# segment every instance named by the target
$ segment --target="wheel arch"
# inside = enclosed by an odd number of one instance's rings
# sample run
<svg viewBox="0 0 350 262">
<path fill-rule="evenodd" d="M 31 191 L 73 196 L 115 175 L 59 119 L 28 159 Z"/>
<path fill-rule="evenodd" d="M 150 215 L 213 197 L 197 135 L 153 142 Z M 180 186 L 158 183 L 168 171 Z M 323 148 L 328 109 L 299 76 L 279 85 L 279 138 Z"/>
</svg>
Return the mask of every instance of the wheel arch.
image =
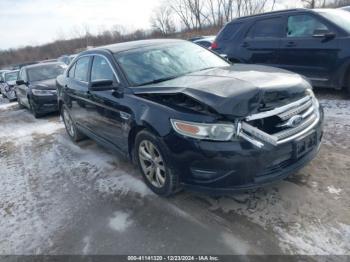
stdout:
<svg viewBox="0 0 350 262">
<path fill-rule="evenodd" d="M 350 70 L 350 58 L 343 63 L 343 64 L 338 71 L 337 75 L 338 81 L 338 89 L 341 89 L 346 88 L 347 82 L 349 80 Z"/>
<path fill-rule="evenodd" d="M 133 161 L 135 160 L 133 155 L 136 137 L 140 132 L 145 130 L 152 133 L 157 136 L 160 136 L 159 132 L 149 124 L 147 122 L 143 122 L 139 125 L 134 125 L 129 132 L 128 139 L 128 155 L 131 161 Z"/>
</svg>

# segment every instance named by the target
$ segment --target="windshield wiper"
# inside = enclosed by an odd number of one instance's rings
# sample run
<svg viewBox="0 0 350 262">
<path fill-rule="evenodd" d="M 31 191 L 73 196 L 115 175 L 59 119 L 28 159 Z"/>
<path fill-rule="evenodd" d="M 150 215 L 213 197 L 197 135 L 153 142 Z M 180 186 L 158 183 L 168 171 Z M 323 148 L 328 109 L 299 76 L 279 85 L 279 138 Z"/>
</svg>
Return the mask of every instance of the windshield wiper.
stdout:
<svg viewBox="0 0 350 262">
<path fill-rule="evenodd" d="M 148 82 L 137 85 L 138 86 L 142 86 L 150 84 L 154 84 L 158 83 L 163 82 L 177 78 L 179 76 L 174 76 L 170 77 L 166 77 L 158 79 L 153 80 Z"/>
</svg>

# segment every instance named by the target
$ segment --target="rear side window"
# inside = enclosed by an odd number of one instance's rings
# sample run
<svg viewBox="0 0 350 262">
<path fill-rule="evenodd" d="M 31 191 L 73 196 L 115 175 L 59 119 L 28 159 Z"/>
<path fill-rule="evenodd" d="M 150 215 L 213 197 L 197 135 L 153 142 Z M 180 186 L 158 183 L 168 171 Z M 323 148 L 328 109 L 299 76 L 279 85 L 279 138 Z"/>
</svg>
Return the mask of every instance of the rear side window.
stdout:
<svg viewBox="0 0 350 262">
<path fill-rule="evenodd" d="M 221 33 L 218 39 L 221 40 L 228 40 L 234 37 L 239 30 L 239 29 L 242 24 L 243 23 L 229 23 L 231 24 L 227 24 Z"/>
<path fill-rule="evenodd" d="M 88 82 L 88 74 L 90 57 L 82 57 L 84 58 L 80 58 L 76 63 L 75 68 L 74 78 L 77 80 L 85 82 Z"/>
<path fill-rule="evenodd" d="M 302 14 L 304 15 L 298 15 L 290 16 L 288 19 L 288 24 L 287 37 L 312 37 L 315 31 L 318 30 L 328 30 L 328 27 L 321 22 L 315 17 L 307 14 Z"/>
<path fill-rule="evenodd" d="M 276 18 L 271 18 L 258 21 L 253 25 L 248 33 L 248 36 L 252 38 L 282 38 L 284 35 L 285 30 L 284 29 L 283 23 L 283 19 L 278 17 Z"/>
</svg>

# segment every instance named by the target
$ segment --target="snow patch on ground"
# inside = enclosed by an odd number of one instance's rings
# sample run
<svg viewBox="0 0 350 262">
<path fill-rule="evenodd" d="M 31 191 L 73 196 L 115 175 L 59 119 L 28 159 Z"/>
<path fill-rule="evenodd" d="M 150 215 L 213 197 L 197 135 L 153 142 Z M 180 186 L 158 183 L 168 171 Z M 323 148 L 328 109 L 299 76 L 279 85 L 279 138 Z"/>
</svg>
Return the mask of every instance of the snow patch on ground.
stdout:
<svg viewBox="0 0 350 262">
<path fill-rule="evenodd" d="M 128 227 L 132 225 L 132 221 L 130 219 L 130 215 L 127 213 L 119 211 L 117 211 L 113 214 L 115 215 L 109 220 L 109 227 L 114 230 L 118 232 L 124 232 Z"/>
<path fill-rule="evenodd" d="M 16 138 L 15 141 L 21 141 L 27 139 L 31 140 L 31 136 L 34 134 L 49 135 L 59 130 L 64 128 L 63 123 L 50 121 L 46 119 L 38 119 L 34 121 L 30 118 L 34 118 L 29 113 L 24 110 L 19 110 L 7 113 L 7 117 L 3 120 L 4 116 L 0 115 L 0 122 L 7 122 L 6 125 L 0 125 L 0 138 L 7 139 L 12 140 L 10 139 Z"/>
<path fill-rule="evenodd" d="M 130 192 L 139 194 L 141 197 L 145 197 L 147 195 L 151 194 L 151 192 L 147 187 L 142 180 L 137 179 L 133 177 L 129 174 L 124 174 L 126 175 L 121 175 L 117 177 L 111 177 L 103 179 L 99 179 L 96 183 L 95 187 L 97 191 L 103 194 L 110 194 L 114 195 L 125 196 L 129 194 Z"/>
<path fill-rule="evenodd" d="M 235 255 L 246 255 L 251 254 L 250 248 L 249 244 L 248 244 L 244 242 L 240 239 L 236 238 L 233 234 L 226 233 L 222 233 L 221 238 L 222 236 L 222 241 L 231 249 Z"/>
<path fill-rule="evenodd" d="M 333 186 L 328 186 L 327 189 L 330 194 L 334 194 L 339 196 L 341 194 L 342 190 L 343 189 L 337 188 L 336 188 Z"/>
<path fill-rule="evenodd" d="M 84 237 L 83 242 L 84 246 L 82 251 L 83 253 L 83 255 L 88 255 L 89 251 L 90 251 L 91 241 L 91 240 L 89 236 L 85 236 L 87 237 Z"/>
<path fill-rule="evenodd" d="M 0 111 L 3 111 L 13 109 L 17 107 L 18 105 L 18 103 L 17 102 L 13 102 L 13 103 L 0 104 Z"/>
<path fill-rule="evenodd" d="M 305 192 L 302 187 L 289 182 L 280 182 L 277 187 L 268 187 L 251 193 L 239 194 L 229 197 L 223 197 L 216 199 L 207 197 L 212 210 L 220 210 L 226 213 L 233 212 L 247 218 L 252 222 L 261 226 L 266 230 L 272 230 L 279 239 L 280 247 L 285 253 L 290 254 L 317 255 L 332 254 L 350 254 L 350 244 L 347 237 L 339 226 L 332 221 L 328 221 L 322 218 L 329 216 L 329 211 L 323 208 L 323 204 L 327 196 L 321 197 L 310 190 Z"/>
</svg>

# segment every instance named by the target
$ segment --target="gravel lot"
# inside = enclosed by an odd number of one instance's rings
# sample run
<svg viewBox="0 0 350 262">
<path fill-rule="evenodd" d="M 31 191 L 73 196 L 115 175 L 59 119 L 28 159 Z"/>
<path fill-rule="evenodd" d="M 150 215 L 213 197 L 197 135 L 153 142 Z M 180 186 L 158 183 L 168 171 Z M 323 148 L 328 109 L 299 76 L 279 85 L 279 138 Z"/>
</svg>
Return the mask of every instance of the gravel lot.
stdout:
<svg viewBox="0 0 350 262">
<path fill-rule="evenodd" d="M 188 192 L 184 192 L 170 199 L 162 199 L 150 192 L 143 183 L 136 168 L 89 139 L 75 145 L 70 141 L 58 116 L 52 115 L 37 120 L 24 109 L 19 109 L 16 103 L 8 104 L 5 100 L 0 101 L 0 254 L 190 254 L 334 254 L 350 254 L 350 100 L 346 100 L 336 93 L 320 92 L 319 96 L 326 112 L 325 135 L 323 146 L 318 157 L 299 173 L 292 177 L 267 188 L 227 197 L 214 197 Z"/>
</svg>

